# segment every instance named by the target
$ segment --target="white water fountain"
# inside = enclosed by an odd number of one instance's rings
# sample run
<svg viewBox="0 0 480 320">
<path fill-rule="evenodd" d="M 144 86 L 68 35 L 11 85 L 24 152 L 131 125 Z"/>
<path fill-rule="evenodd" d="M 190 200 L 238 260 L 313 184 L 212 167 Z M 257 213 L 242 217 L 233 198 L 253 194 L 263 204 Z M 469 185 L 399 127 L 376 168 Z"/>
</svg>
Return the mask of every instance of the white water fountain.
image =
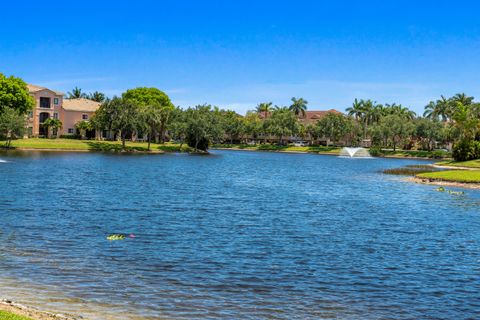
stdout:
<svg viewBox="0 0 480 320">
<path fill-rule="evenodd" d="M 340 157 L 357 158 L 371 158 L 371 156 L 368 150 L 364 148 L 360 147 L 355 147 L 357 148 L 351 147 L 344 147 L 340 152 Z"/>
</svg>

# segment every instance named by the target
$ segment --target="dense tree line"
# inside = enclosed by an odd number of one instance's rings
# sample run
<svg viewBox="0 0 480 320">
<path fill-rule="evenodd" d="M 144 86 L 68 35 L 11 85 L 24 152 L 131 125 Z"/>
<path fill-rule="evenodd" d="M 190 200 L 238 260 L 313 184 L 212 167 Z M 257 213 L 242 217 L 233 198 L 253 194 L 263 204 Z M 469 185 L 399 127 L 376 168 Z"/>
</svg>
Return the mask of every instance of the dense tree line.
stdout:
<svg viewBox="0 0 480 320">
<path fill-rule="evenodd" d="M 76 87 L 66 95 L 68 99 L 88 98 L 102 103 L 100 108 L 89 121 L 81 121 L 76 125 L 81 137 L 85 138 L 87 131 L 91 130 L 111 132 L 109 138 L 121 140 L 124 147 L 126 140 L 144 137 L 149 143 L 153 141 L 160 143 L 171 140 L 187 144 L 197 151 L 206 151 L 212 143 L 276 143 L 282 145 L 295 141 L 303 140 L 313 144 L 348 145 L 352 146 L 367 145 L 379 148 L 433 150 L 437 148 L 452 148 L 454 157 L 459 160 L 480 158 L 480 103 L 475 102 L 473 97 L 461 93 L 449 98 L 442 96 L 437 100 L 429 102 L 425 108 L 424 114 L 420 116 L 407 107 L 395 103 L 389 104 L 380 104 L 370 100 L 355 100 L 346 110 L 346 114 L 331 112 L 315 121 L 305 121 L 308 102 L 302 98 L 292 98 L 290 106 L 275 106 L 270 102 L 263 102 L 244 116 L 239 115 L 235 111 L 222 109 L 209 105 L 199 105 L 185 109 L 175 107 L 165 93 L 155 88 L 137 88 L 128 90 L 118 97 L 108 98 L 98 91 L 88 94 Z M 8 145 L 11 139 L 20 137 L 24 132 L 26 115 L 31 109 L 34 103 L 28 92 L 26 85 L 21 79 L 0 75 L 0 136 L 6 138 Z M 62 127 L 62 123 L 56 119 L 50 119 L 43 124 L 53 133 Z"/>
</svg>

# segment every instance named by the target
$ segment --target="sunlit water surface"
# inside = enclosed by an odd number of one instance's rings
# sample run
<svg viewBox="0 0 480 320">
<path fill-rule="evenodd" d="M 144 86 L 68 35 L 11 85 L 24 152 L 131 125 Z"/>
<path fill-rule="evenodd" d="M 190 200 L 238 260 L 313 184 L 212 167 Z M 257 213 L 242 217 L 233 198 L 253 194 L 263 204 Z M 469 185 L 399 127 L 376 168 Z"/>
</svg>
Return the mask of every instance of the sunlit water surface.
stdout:
<svg viewBox="0 0 480 320">
<path fill-rule="evenodd" d="M 433 187 L 405 182 L 399 177 L 380 174 L 382 169 L 423 162 L 411 160 L 377 159 L 349 159 L 327 156 L 225 151 L 214 151 L 212 156 L 164 155 L 143 155 L 125 156 L 91 153 L 0 153 L 0 185 L 0 297 L 9 298 L 47 310 L 80 314 L 93 319 L 377 319 L 480 319 L 480 191 L 467 190 L 462 196 L 436 192 Z M 134 233 L 136 238 L 119 241 L 106 241 L 108 233 Z"/>
</svg>

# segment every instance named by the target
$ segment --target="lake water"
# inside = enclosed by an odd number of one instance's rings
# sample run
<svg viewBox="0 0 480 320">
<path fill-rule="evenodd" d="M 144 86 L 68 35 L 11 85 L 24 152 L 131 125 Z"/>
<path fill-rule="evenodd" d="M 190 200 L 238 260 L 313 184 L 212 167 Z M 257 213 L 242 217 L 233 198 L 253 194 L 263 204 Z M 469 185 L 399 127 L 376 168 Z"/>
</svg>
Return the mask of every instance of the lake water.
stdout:
<svg viewBox="0 0 480 320">
<path fill-rule="evenodd" d="M 462 197 L 434 191 L 434 187 L 403 182 L 401 177 L 380 174 L 383 169 L 424 162 L 416 160 L 377 159 L 348 159 L 330 156 L 228 151 L 214 151 L 211 156 L 167 155 L 117 155 L 94 153 L 0 153 L 0 185 L 0 297 L 9 298 L 47 310 L 81 314 L 90 319 L 451 319 L 480 319 L 480 191 L 467 190 Z M 106 241 L 109 233 L 133 233 L 137 237 L 119 241 Z"/>
</svg>

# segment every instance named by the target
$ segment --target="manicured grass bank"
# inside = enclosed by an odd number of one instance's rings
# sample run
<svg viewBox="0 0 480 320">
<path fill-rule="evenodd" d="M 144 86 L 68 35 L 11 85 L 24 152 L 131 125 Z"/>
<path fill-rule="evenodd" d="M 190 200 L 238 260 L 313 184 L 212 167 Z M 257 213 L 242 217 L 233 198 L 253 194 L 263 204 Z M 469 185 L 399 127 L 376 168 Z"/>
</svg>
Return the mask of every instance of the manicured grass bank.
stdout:
<svg viewBox="0 0 480 320">
<path fill-rule="evenodd" d="M 287 146 L 283 146 L 268 144 L 259 144 L 255 145 L 241 144 L 217 144 L 212 146 L 212 148 L 231 149 L 236 149 L 258 151 L 266 151 L 289 152 L 294 152 L 317 153 L 325 153 L 338 154 L 342 148 L 335 147 L 317 146 L 295 146 L 291 145 Z"/>
<path fill-rule="evenodd" d="M 463 161 L 459 162 L 455 161 L 447 161 L 435 163 L 437 164 L 435 165 L 446 166 L 465 168 L 472 168 L 476 169 L 476 168 L 480 169 L 480 159 L 475 159 L 477 160 Z"/>
<path fill-rule="evenodd" d="M 449 170 L 445 171 L 422 173 L 415 176 L 422 179 L 427 179 L 433 181 L 445 181 L 449 182 L 472 183 L 480 183 L 480 170 Z"/>
<path fill-rule="evenodd" d="M 6 311 L 1 311 L 0 309 L 0 320 L 31 320 L 31 318 L 26 317 L 17 315 Z"/>
<path fill-rule="evenodd" d="M 21 139 L 12 141 L 12 147 L 18 149 L 40 149 L 51 150 L 100 151 L 122 151 L 122 146 L 120 141 L 104 141 L 86 140 L 64 139 L 49 139 L 31 138 L 29 139 Z M 186 145 L 182 145 L 182 147 L 178 144 L 167 143 L 163 144 L 157 144 L 151 143 L 151 150 L 154 152 L 189 152 L 190 148 Z M 144 142 L 128 142 L 126 144 L 127 151 L 134 151 L 147 152 L 148 143 Z"/>
<path fill-rule="evenodd" d="M 451 157 L 450 153 L 443 151 L 435 151 L 413 150 L 395 150 L 397 151 L 390 150 L 371 148 L 370 152 L 372 156 L 386 157 L 407 158 L 411 157 L 412 158 L 421 158 L 442 159 Z"/>
<path fill-rule="evenodd" d="M 285 146 L 281 146 L 269 144 L 259 144 L 255 145 L 241 144 L 218 144 L 212 146 L 212 148 L 235 149 L 247 150 L 266 151 L 291 152 L 319 153 L 324 154 L 339 154 L 342 148 L 341 147 L 313 146 L 309 146 L 299 147 L 291 145 Z M 369 149 L 372 156 L 379 157 L 413 158 L 430 158 L 441 159 L 450 157 L 449 152 L 437 151 L 407 150 L 382 150 L 374 148 Z"/>
</svg>

